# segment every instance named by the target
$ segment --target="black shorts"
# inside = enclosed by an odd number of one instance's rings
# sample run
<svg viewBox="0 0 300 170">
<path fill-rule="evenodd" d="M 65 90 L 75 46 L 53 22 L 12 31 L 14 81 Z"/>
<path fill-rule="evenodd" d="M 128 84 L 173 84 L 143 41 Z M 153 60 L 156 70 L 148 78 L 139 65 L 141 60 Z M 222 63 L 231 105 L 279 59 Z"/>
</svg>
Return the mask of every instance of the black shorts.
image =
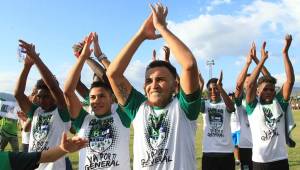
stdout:
<svg viewBox="0 0 300 170">
<path fill-rule="evenodd" d="M 203 153 L 202 162 L 202 170 L 233 170 L 235 169 L 235 165 L 234 154 L 232 153 Z"/>
<path fill-rule="evenodd" d="M 253 169 L 252 162 L 252 148 L 239 148 L 240 159 L 241 165 L 241 170 L 251 170 Z"/>
<path fill-rule="evenodd" d="M 264 163 L 253 162 L 253 169 L 256 170 L 289 170 L 288 158 L 283 160 L 276 161 L 272 162 Z"/>
</svg>

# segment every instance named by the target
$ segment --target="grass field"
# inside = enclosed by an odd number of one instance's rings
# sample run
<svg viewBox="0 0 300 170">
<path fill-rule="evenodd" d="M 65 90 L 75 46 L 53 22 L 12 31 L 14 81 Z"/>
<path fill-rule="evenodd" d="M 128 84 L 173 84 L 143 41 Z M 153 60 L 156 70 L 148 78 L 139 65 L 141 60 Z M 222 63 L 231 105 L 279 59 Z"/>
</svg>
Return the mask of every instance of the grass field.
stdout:
<svg viewBox="0 0 300 170">
<path fill-rule="evenodd" d="M 295 148 L 290 148 L 288 149 L 290 170 L 300 170 L 300 127 L 299 129 L 300 123 L 300 110 L 294 112 L 294 116 L 295 122 L 297 125 L 292 134 L 293 138 L 296 142 L 297 143 Z M 198 169 L 201 169 L 202 148 L 202 117 L 198 117 L 198 127 L 197 131 L 195 144 L 196 148 L 196 153 L 197 165 Z M 78 169 L 78 153 L 74 153 L 69 155 L 70 159 L 71 159 L 74 170 Z M 131 139 L 130 144 L 131 158 L 133 157 L 132 154 L 132 147 L 133 131 L 131 128 Z M 6 150 L 10 150 L 10 146 L 8 146 Z"/>
</svg>

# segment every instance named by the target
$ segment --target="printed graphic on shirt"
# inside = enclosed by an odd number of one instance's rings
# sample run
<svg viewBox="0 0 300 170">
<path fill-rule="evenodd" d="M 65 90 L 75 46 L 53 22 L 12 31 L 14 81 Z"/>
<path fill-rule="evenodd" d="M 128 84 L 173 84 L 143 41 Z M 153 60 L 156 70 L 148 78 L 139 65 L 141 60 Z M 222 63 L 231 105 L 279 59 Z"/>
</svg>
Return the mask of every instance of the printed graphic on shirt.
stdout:
<svg viewBox="0 0 300 170">
<path fill-rule="evenodd" d="M 85 163 L 85 169 L 96 169 L 109 168 L 115 166 L 120 166 L 119 161 L 115 158 L 117 158 L 117 153 L 112 153 L 115 149 L 115 145 L 118 139 L 118 132 L 116 128 L 114 126 L 114 121 L 112 117 L 111 118 L 103 120 L 99 119 L 93 119 L 89 122 L 89 126 L 90 130 L 88 135 L 89 141 L 89 145 L 88 150 L 87 159 Z M 111 152 L 107 150 L 112 150 L 112 152 Z"/>
<path fill-rule="evenodd" d="M 48 144 L 47 139 L 51 128 L 51 124 L 50 124 L 52 116 L 53 115 L 39 115 L 37 119 L 37 123 L 36 124 L 33 128 L 33 139 L 34 139 L 33 143 L 32 150 L 37 151 L 49 150 L 46 148 Z"/>
<path fill-rule="evenodd" d="M 208 115 L 209 119 L 210 127 L 209 131 L 207 135 L 209 137 L 224 137 L 223 122 L 224 122 L 223 117 L 223 109 L 212 108 L 208 108 Z"/>
<path fill-rule="evenodd" d="M 168 153 L 168 149 L 165 149 L 165 145 L 169 136 L 170 128 L 170 123 L 168 119 L 168 110 L 167 110 L 163 112 L 159 115 L 155 115 L 152 110 L 148 110 L 151 112 L 148 117 L 146 123 L 147 123 L 145 131 L 146 142 L 148 146 L 147 157 L 146 159 L 142 159 L 141 161 L 142 167 L 146 167 L 151 166 L 162 163 L 172 161 L 171 157 Z"/>
<path fill-rule="evenodd" d="M 263 136 L 261 136 L 261 140 L 266 141 L 266 140 L 270 140 L 273 136 L 278 136 L 279 134 L 277 128 L 277 123 L 280 122 L 280 118 L 282 117 L 282 114 L 276 118 L 272 112 L 271 108 L 263 107 L 263 111 L 265 120 L 265 124 L 268 129 L 267 130 L 263 130 Z"/>
</svg>

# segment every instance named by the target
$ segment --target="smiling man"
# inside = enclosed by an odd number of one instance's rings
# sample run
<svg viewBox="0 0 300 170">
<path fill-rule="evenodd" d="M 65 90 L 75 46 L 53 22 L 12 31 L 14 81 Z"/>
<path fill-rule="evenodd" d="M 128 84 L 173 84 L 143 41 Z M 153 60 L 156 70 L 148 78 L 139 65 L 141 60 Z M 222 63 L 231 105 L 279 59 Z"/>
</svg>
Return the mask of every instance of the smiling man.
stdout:
<svg viewBox="0 0 300 170">
<path fill-rule="evenodd" d="M 130 169 L 129 144 L 129 134 L 130 122 L 128 117 L 124 114 L 120 108 L 113 104 L 113 94 L 108 82 L 96 81 L 92 83 L 89 93 L 89 98 L 91 110 L 91 114 L 84 110 L 80 101 L 75 92 L 76 87 L 79 80 L 82 68 L 85 62 L 91 54 L 90 46 L 95 35 L 93 32 L 87 37 L 82 51 L 76 63 L 71 70 L 65 83 L 64 92 L 69 112 L 72 119 L 73 126 L 76 130 L 79 136 L 87 138 L 89 140 L 88 147 L 84 148 L 84 152 L 80 156 L 79 165 L 80 165 L 79 169 L 104 169 L 125 170 Z"/>
<path fill-rule="evenodd" d="M 196 169 L 196 164 L 194 143 L 196 128 L 196 120 L 199 113 L 200 95 L 197 64 L 195 59 L 189 48 L 168 29 L 166 24 L 167 8 L 160 4 L 156 4 L 155 9 L 151 5 L 152 13 L 145 21 L 136 34 L 130 41 L 121 51 L 108 68 L 107 73 L 110 83 L 118 101 L 119 105 L 121 105 L 132 123 L 134 128 L 134 159 L 133 168 L 137 170 L 144 169 L 187 169 L 191 170 Z M 180 77 L 180 88 L 179 93 L 175 95 L 178 84 L 176 81 L 176 70 L 169 62 L 163 61 L 154 61 L 149 64 L 146 70 L 144 88 L 146 97 L 135 89 L 123 75 L 127 67 L 135 52 L 142 43 L 144 41 L 148 39 L 155 39 L 160 37 L 160 35 L 155 35 L 155 30 L 160 33 L 182 68 L 182 73 Z"/>
</svg>

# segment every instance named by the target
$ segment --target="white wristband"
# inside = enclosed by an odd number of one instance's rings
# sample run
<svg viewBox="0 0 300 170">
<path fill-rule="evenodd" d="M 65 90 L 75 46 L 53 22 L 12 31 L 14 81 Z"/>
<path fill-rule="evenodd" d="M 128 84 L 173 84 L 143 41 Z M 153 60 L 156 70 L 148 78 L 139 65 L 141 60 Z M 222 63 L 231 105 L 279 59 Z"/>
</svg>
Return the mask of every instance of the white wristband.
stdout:
<svg viewBox="0 0 300 170">
<path fill-rule="evenodd" d="M 98 57 L 97 57 L 99 61 L 104 60 L 102 59 L 107 59 L 107 56 L 103 53 Z"/>
</svg>

